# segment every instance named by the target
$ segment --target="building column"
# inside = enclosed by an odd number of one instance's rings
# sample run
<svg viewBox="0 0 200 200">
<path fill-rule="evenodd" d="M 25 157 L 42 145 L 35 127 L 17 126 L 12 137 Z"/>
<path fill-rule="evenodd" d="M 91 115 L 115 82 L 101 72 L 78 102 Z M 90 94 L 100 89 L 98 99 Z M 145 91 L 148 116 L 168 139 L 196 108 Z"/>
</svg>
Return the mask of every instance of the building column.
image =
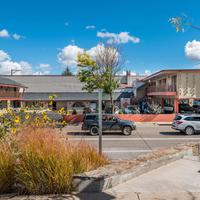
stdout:
<svg viewBox="0 0 200 200">
<path fill-rule="evenodd" d="M 179 113 L 179 102 L 177 98 L 174 98 L 174 113 Z"/>
<path fill-rule="evenodd" d="M 6 102 L 6 108 L 9 109 L 11 108 L 11 102 L 12 101 L 8 100 Z"/>
</svg>

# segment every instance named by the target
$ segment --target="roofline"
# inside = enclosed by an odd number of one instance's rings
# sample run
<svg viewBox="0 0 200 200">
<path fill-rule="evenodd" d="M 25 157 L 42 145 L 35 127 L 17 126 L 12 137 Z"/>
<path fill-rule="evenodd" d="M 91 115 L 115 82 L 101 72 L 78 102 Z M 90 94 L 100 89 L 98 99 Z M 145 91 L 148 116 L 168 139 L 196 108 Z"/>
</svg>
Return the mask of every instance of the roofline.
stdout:
<svg viewBox="0 0 200 200">
<path fill-rule="evenodd" d="M 1 73 L 0 77 L 46 77 L 50 76 L 54 77 L 52 76 L 59 77 L 73 77 L 77 75 L 70 75 L 66 76 L 62 75 L 52 75 L 54 74 L 46 75 L 2 75 Z"/>
<path fill-rule="evenodd" d="M 2 75 L 1 73 L 0 77 L 76 77 L 78 76 L 74 74 L 72 75 L 66 75 L 68 76 L 63 75 L 49 74 L 50 75 L 45 74 L 47 75 Z M 146 75 L 141 74 L 138 74 L 134 75 L 129 75 L 132 77 L 143 77 Z M 128 75 L 115 75 L 115 77 L 125 77 Z"/>
<path fill-rule="evenodd" d="M 200 69 L 169 69 L 165 70 L 161 70 L 148 76 L 141 80 L 142 81 L 146 81 L 157 76 L 157 75 L 164 74 L 168 72 L 190 72 L 199 71 L 200 73 Z"/>
<path fill-rule="evenodd" d="M 4 84 L 0 83 L 0 86 L 5 87 L 18 88 L 27 88 L 27 87 L 22 85 L 18 85 L 16 84 L 17 85 L 13 84 Z"/>
</svg>

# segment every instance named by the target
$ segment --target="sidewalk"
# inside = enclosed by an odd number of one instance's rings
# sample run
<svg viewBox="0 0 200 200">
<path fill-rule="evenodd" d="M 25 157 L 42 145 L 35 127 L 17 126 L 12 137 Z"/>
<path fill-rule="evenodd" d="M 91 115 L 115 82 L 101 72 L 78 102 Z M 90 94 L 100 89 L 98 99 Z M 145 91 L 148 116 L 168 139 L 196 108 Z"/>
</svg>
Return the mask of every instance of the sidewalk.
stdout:
<svg viewBox="0 0 200 200">
<path fill-rule="evenodd" d="M 140 176 L 127 182 L 117 186 L 107 191 L 107 193 L 112 195 L 116 197 L 116 199 L 124 200 L 133 199 L 134 194 L 138 197 L 134 199 L 143 200 L 160 199 L 173 200 L 171 199 L 181 200 L 200 199 L 200 162 L 182 159 L 162 167 Z"/>
<path fill-rule="evenodd" d="M 18 196 L 10 198 L 12 195 L 6 196 L 2 196 L 0 199 L 4 200 L 8 199 L 17 200 L 76 200 L 110 200 L 114 199 L 119 200 L 200 200 L 200 162 L 185 159 L 181 159 L 162 167 L 140 176 L 106 191 L 99 193 L 89 193 L 74 195 L 64 195 L 34 196 Z"/>
</svg>

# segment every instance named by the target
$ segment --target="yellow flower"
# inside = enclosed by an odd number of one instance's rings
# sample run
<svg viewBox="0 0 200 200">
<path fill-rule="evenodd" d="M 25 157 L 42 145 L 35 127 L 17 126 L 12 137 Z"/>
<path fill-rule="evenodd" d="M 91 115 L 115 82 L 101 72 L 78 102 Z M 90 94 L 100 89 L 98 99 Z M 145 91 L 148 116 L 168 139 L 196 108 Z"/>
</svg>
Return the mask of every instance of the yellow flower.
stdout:
<svg viewBox="0 0 200 200">
<path fill-rule="evenodd" d="M 53 100 L 53 96 L 49 96 L 49 100 Z"/>
<path fill-rule="evenodd" d="M 59 114 L 62 114 L 64 112 L 64 108 L 63 107 L 59 109 L 61 110 L 58 111 Z"/>
<path fill-rule="evenodd" d="M 50 118 L 46 115 L 43 116 L 44 121 L 50 121 Z"/>
<path fill-rule="evenodd" d="M 10 108 L 6 108 L 7 113 L 11 113 L 11 109 Z"/>
<path fill-rule="evenodd" d="M 56 126 L 56 122 L 54 121 L 52 121 L 51 125 L 54 129 Z"/>
<path fill-rule="evenodd" d="M 43 116 L 47 114 L 46 113 L 45 111 L 42 111 L 42 114 Z"/>
<path fill-rule="evenodd" d="M 25 115 L 25 119 L 28 120 L 30 117 L 29 113 L 28 113 Z"/>
<path fill-rule="evenodd" d="M 67 111 L 67 115 L 70 115 L 70 111 Z"/>
<path fill-rule="evenodd" d="M 64 121 L 62 121 L 62 125 L 65 126 L 66 126 L 66 122 Z"/>
<path fill-rule="evenodd" d="M 15 123 L 20 123 L 20 117 L 19 116 L 15 116 Z"/>
<path fill-rule="evenodd" d="M 15 133 L 16 135 L 17 129 L 16 127 L 12 127 L 11 131 L 14 135 Z"/>
</svg>

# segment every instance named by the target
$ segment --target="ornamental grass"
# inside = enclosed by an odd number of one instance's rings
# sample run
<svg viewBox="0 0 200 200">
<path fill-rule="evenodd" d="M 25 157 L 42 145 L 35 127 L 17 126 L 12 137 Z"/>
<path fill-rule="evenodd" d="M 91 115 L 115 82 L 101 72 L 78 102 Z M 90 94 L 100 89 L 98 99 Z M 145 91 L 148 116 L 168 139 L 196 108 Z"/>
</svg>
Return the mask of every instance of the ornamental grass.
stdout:
<svg viewBox="0 0 200 200">
<path fill-rule="evenodd" d="M 67 139 L 64 137 L 54 129 L 50 128 L 35 128 L 30 126 L 21 128 L 15 136 L 13 136 L 12 143 L 12 149 L 6 154 L 0 152 L 0 166 L 7 175 L 4 178 L 2 169 L 0 175 L 0 190 L 5 183 L 5 187 L 4 191 L 8 191 L 11 186 L 15 185 L 17 192 L 25 194 L 53 194 L 68 193 L 73 190 L 72 183 L 73 175 L 79 173 L 95 169 L 108 163 L 107 158 L 98 154 L 96 149 L 83 141 L 78 143 Z"/>
<path fill-rule="evenodd" d="M 0 192 L 1 194 L 4 193 L 10 192 L 14 183 L 14 178 L 13 180 L 14 174 L 14 168 L 15 160 L 14 156 L 12 152 L 12 150 L 9 143 L 6 142 L 8 141 L 0 141 Z"/>
</svg>

